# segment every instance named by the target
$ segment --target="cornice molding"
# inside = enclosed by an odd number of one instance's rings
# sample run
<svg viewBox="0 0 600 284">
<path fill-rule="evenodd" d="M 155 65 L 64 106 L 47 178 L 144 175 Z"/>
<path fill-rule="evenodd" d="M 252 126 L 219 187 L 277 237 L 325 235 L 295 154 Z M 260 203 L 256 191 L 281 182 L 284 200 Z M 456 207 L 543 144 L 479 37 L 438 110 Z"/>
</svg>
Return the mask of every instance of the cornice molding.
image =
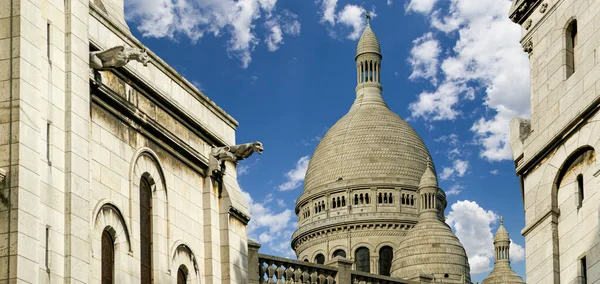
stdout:
<svg viewBox="0 0 600 284">
<path fill-rule="evenodd" d="M 244 225 L 248 225 L 249 222 L 251 218 L 247 215 L 242 212 L 236 208 L 232 206 L 229 207 L 229 212 L 230 216 L 231 216 L 243 223 Z"/>
<path fill-rule="evenodd" d="M 514 0 L 513 4 L 509 12 L 509 18 L 515 23 L 522 25 L 529 15 L 534 11 L 537 6 L 543 2 L 543 0 Z"/>
</svg>

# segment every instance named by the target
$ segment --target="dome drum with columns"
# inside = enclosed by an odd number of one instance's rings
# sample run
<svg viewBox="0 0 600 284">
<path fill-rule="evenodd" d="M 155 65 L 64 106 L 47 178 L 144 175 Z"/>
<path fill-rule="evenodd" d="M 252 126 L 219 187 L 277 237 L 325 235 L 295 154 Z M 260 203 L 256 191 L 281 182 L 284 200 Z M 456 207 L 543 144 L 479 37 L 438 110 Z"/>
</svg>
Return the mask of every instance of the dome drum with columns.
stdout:
<svg viewBox="0 0 600 284">
<path fill-rule="evenodd" d="M 319 263 L 325 262 L 337 256 L 342 256 L 354 261 L 354 269 L 361 271 L 386 275 L 425 274 L 439 276 L 452 275 L 445 283 L 470 283 L 469 267 L 463 247 L 445 223 L 443 213 L 447 203 L 445 194 L 437 186 L 437 179 L 429 151 L 415 130 L 405 121 L 390 110 L 382 97 L 381 74 L 381 64 L 382 56 L 378 39 L 373 32 L 367 14 L 367 25 L 358 43 L 356 58 L 357 78 L 356 97 L 348 113 L 332 126 L 315 149 L 307 170 L 303 193 L 296 202 L 299 228 L 292 236 L 292 247 L 300 260 Z M 421 222 L 423 230 L 413 233 L 410 241 L 403 243 Z M 418 208 L 426 199 L 429 207 L 424 211 Z M 418 239 L 426 240 L 426 243 L 418 244 Z M 414 244 L 418 249 L 409 251 Z M 413 258 L 410 253 L 422 256 Z M 426 222 L 419 221 L 426 216 Z"/>
</svg>

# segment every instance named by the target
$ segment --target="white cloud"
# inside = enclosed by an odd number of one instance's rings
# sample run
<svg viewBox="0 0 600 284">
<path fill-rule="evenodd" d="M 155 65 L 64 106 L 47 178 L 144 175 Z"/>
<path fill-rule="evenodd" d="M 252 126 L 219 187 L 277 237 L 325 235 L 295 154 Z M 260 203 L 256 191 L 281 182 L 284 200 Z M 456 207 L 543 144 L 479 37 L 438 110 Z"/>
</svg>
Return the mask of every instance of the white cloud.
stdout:
<svg viewBox="0 0 600 284">
<path fill-rule="evenodd" d="M 441 51 L 439 42 L 433 38 L 433 34 L 431 32 L 420 37 L 413 41 L 413 46 L 410 52 L 411 55 L 409 61 L 412 67 L 412 73 L 408 79 L 415 80 L 419 78 L 429 79 L 435 86 L 437 83 L 438 57 Z"/>
<path fill-rule="evenodd" d="M 447 193 L 445 194 L 449 196 L 453 195 L 457 195 L 460 194 L 460 191 L 461 193 L 463 188 L 464 190 L 464 186 L 457 184 L 452 186 L 451 186 L 449 190 L 444 192 Z"/>
<path fill-rule="evenodd" d="M 411 0 L 406 7 L 406 12 L 411 11 L 423 14 L 429 14 L 432 10 L 437 1 L 438 0 Z"/>
<path fill-rule="evenodd" d="M 499 172 L 499 170 L 492 170 L 489 172 L 493 175 L 497 175 Z"/>
<path fill-rule="evenodd" d="M 456 159 L 453 163 L 452 167 L 444 167 L 442 172 L 440 175 L 440 179 L 444 180 L 448 180 L 454 176 L 463 177 L 467 172 L 469 168 L 469 162 L 464 160 Z"/>
<path fill-rule="evenodd" d="M 346 38 L 353 40 L 357 40 L 360 36 L 365 26 L 365 19 L 363 15 L 365 13 L 365 9 L 356 5 L 348 4 L 344 8 L 338 15 L 339 22 L 347 26 L 352 27 L 352 32 Z"/>
<path fill-rule="evenodd" d="M 249 207 L 251 218 L 248 228 L 248 238 L 257 240 L 263 245 L 274 251 L 278 252 L 285 256 L 293 256 L 294 254 L 290 247 L 289 241 L 295 229 L 297 229 L 297 222 L 293 221 L 293 211 L 289 209 L 285 209 L 279 212 L 274 212 L 271 206 L 267 205 L 274 199 L 272 193 L 266 196 L 261 204 L 253 200 L 249 193 L 242 191 L 242 194 Z"/>
<path fill-rule="evenodd" d="M 240 176 L 247 174 L 249 171 L 250 166 L 246 165 L 239 165 L 237 168 L 237 175 Z"/>
<path fill-rule="evenodd" d="M 273 52 L 279 49 L 280 45 L 284 43 L 283 40 L 283 35 L 285 34 L 289 35 L 296 36 L 300 34 L 301 26 L 298 20 L 296 15 L 284 9 L 283 14 L 278 16 L 274 17 L 266 22 L 265 25 L 269 32 L 265 39 L 266 44 L 269 51 Z"/>
<path fill-rule="evenodd" d="M 304 180 L 309 162 L 310 158 L 309 156 L 305 156 L 300 158 L 297 162 L 296 167 L 285 174 L 287 179 L 283 184 L 279 185 L 279 191 L 288 191 L 293 190 L 299 187 Z"/>
<path fill-rule="evenodd" d="M 480 274 L 491 270 L 494 256 L 493 235 L 497 229 L 492 230 L 492 224 L 495 224 L 498 219 L 498 215 L 490 210 L 486 210 L 479 206 L 476 202 L 466 200 L 464 201 L 458 201 L 451 206 L 451 210 L 446 220 L 449 226 L 452 227 L 456 235 L 463 245 L 467 253 L 472 274 Z M 511 241 L 511 245 L 510 249 L 511 261 L 515 263 L 523 260 L 525 256 L 524 247 Z"/>
<path fill-rule="evenodd" d="M 258 19 L 264 17 L 268 22 L 273 17 L 277 0 L 128 0 L 126 4 L 126 16 L 128 20 L 133 21 L 143 36 L 160 38 L 165 37 L 174 39 L 181 35 L 188 37 L 192 42 L 196 42 L 208 33 L 218 36 L 229 34 L 227 49 L 229 56 L 239 59 L 245 69 L 252 60 L 251 53 L 259 43 L 254 30 Z M 270 27 L 269 34 L 272 38 L 271 45 L 267 41 L 267 47 L 271 50 L 273 45 L 277 45 L 283 40 L 277 38 L 277 28 Z M 283 34 L 287 33 L 284 28 Z"/>
<path fill-rule="evenodd" d="M 495 222 L 498 217 L 492 210 L 485 210 L 479 206 L 476 202 L 465 200 L 467 201 L 458 201 L 451 206 L 451 210 L 445 222 L 454 229 L 456 235 L 463 245 L 467 253 L 472 274 L 479 274 L 491 270 L 490 264 L 492 263 L 491 259 L 494 255 L 493 237 L 491 224 Z"/>
<path fill-rule="evenodd" d="M 346 4 L 340 11 L 336 12 L 338 0 L 318 0 L 315 2 L 321 4 L 320 10 L 321 17 L 320 22 L 323 24 L 327 24 L 330 29 L 329 34 L 333 37 L 337 37 L 337 32 L 331 29 L 338 24 L 351 29 L 350 33 L 346 37 L 352 40 L 357 40 L 360 36 L 366 24 L 366 21 L 364 15 L 366 11 L 363 7 L 352 4 Z M 376 17 L 375 11 L 370 11 L 372 18 Z M 391 4 L 389 1 L 387 5 Z"/>
<path fill-rule="evenodd" d="M 390 6 L 394 3 L 393 2 L 392 0 L 387 0 L 387 5 Z"/>
<path fill-rule="evenodd" d="M 458 137 L 460 137 L 456 134 L 452 134 L 448 135 L 444 135 L 434 140 L 436 142 L 447 143 L 452 146 L 454 146 L 458 145 L 459 142 Z"/>
<path fill-rule="evenodd" d="M 510 21 L 506 15 L 511 5 L 511 0 L 451 0 L 448 9 L 440 9 L 430 14 L 432 28 L 446 33 L 449 40 L 455 40 L 454 47 L 447 52 L 448 56 L 440 59 L 442 83 L 433 91 L 423 91 L 415 102 L 409 106 L 413 117 L 420 117 L 426 120 L 455 120 L 461 113 L 459 108 L 461 100 L 471 100 L 478 96 L 483 99 L 484 116 L 475 121 L 471 129 L 475 135 L 476 141 L 481 148 L 480 156 L 490 161 L 497 161 L 511 159 L 509 144 L 509 122 L 514 116 L 525 117 L 529 116 L 529 66 L 527 56 L 522 50 L 519 41 L 521 34 L 520 27 Z"/>
</svg>

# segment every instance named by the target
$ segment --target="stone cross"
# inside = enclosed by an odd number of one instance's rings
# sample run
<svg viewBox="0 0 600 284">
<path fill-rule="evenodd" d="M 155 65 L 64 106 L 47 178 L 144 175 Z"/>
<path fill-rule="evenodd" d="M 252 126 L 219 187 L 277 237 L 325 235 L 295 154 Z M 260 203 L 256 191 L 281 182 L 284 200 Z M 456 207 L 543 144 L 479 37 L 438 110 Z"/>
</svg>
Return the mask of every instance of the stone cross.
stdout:
<svg viewBox="0 0 600 284">
<path fill-rule="evenodd" d="M 370 12 L 366 12 L 365 16 L 366 18 L 367 25 L 370 25 L 371 16 Z"/>
</svg>

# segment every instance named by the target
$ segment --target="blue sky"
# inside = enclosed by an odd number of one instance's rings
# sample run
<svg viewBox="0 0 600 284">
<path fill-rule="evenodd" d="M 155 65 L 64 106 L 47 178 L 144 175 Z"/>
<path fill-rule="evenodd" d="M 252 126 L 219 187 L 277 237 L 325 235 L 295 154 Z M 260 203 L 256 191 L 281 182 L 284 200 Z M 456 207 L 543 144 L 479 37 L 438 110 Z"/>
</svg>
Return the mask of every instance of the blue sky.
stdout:
<svg viewBox="0 0 600 284">
<path fill-rule="evenodd" d="M 529 71 L 527 58 L 519 43 L 520 29 L 507 18 L 510 0 L 319 0 L 313 1 L 265 0 L 126 0 L 127 20 L 134 35 L 241 123 L 236 135 L 239 143 L 262 141 L 265 147 L 264 154 L 241 162 L 238 170 L 240 185 L 247 194 L 251 208 L 250 237 L 262 243 L 261 253 L 293 257 L 289 244 L 291 233 L 296 229 L 295 200 L 301 193 L 306 166 L 319 140 L 334 123 L 347 112 L 355 97 L 356 77 L 354 63 L 357 39 L 364 26 L 364 11 L 373 11 L 372 28 L 379 38 L 383 54 L 382 73 L 383 96 L 391 109 L 409 122 L 421 136 L 432 154 L 438 173 L 441 187 L 448 195 L 447 220 L 464 245 L 469 256 L 474 281 L 481 281 L 489 272 L 493 264 L 492 238 L 502 215 L 513 242 L 513 268 L 524 277 L 524 240 L 519 231 L 524 227 L 523 203 L 508 144 L 508 122 L 515 116 L 529 116 Z"/>
</svg>

